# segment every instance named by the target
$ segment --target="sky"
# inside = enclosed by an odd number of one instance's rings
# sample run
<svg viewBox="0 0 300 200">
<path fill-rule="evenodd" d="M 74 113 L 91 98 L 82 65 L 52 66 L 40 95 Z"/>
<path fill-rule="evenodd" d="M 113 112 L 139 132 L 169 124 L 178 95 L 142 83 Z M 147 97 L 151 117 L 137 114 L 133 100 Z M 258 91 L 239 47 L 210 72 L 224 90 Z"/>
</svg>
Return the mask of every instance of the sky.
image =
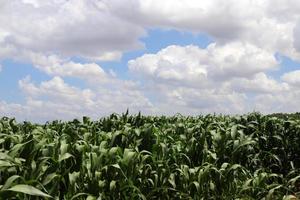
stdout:
<svg viewBox="0 0 300 200">
<path fill-rule="evenodd" d="M 0 116 L 14 117 L 18 120 L 28 120 L 36 122 L 43 122 L 56 119 L 69 120 L 87 115 L 95 119 L 114 113 L 122 113 L 128 109 L 131 114 L 139 112 L 146 115 L 172 115 L 179 113 L 186 115 L 195 115 L 212 113 L 223 114 L 243 114 L 255 111 L 263 113 L 288 112 L 296 112 L 300 110 L 300 0 L 294 0 L 176 0 L 50 0 L 0 0 Z"/>
</svg>

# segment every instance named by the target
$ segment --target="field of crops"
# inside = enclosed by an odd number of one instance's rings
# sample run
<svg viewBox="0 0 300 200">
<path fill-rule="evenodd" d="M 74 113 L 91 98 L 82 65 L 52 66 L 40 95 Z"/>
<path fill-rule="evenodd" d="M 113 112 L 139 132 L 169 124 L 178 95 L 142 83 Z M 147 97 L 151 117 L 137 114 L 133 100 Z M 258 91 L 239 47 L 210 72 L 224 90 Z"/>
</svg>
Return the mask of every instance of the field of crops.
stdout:
<svg viewBox="0 0 300 200">
<path fill-rule="evenodd" d="M 84 199 L 90 200 L 97 199 L 246 199 L 297 199 L 300 195 L 300 121 L 296 119 L 284 119 L 261 115 L 257 113 L 236 117 L 210 115 L 194 117 L 186 117 L 178 115 L 171 117 L 159 117 L 136 115 L 130 117 L 127 113 L 120 115 L 113 114 L 94 122 L 85 116 L 82 120 L 75 120 L 68 122 L 55 121 L 41 125 L 33 124 L 28 122 L 18 123 L 13 119 L 5 118 L 0 119 L 0 199 L 71 199 L 75 200 Z"/>
</svg>

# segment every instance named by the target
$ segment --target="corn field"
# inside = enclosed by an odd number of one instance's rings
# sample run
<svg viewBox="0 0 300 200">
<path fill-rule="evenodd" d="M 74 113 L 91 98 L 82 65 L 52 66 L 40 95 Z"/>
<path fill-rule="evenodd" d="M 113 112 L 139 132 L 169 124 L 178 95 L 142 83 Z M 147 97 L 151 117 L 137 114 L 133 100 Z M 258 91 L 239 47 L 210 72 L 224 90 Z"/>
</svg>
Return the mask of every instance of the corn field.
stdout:
<svg viewBox="0 0 300 200">
<path fill-rule="evenodd" d="M 4 117 L 0 121 L 0 199 L 54 199 L 61 200 L 140 199 L 201 199 L 205 200 L 216 199 L 281 199 L 298 199 L 300 195 L 300 120 L 291 118 L 285 119 L 267 116 L 256 113 L 240 116 L 231 116 L 211 115 L 192 117 L 177 115 L 171 117 L 155 116 L 130 115 L 126 113 L 121 115 L 113 114 L 96 122 L 84 116 L 82 120 L 75 120 L 67 122 L 58 121 L 48 122 L 42 125 L 28 122 L 18 123 L 13 119 Z"/>
</svg>

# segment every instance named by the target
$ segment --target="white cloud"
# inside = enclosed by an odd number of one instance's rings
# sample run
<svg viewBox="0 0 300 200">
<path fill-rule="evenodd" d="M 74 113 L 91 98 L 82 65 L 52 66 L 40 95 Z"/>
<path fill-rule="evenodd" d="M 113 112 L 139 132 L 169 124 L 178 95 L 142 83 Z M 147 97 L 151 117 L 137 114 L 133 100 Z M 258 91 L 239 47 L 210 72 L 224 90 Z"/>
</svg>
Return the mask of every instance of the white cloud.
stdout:
<svg viewBox="0 0 300 200">
<path fill-rule="evenodd" d="M 297 70 L 293 71 L 286 73 L 282 75 L 281 79 L 292 85 L 300 87 L 300 70 Z"/>
<path fill-rule="evenodd" d="M 133 60 L 129 61 L 129 69 L 133 74 L 137 75 L 143 75 L 150 79 L 162 81 L 167 81 L 182 84 L 183 82 L 187 83 L 191 83 L 195 82 L 198 83 L 205 80 L 207 75 L 207 67 L 205 63 L 201 63 L 201 57 L 205 57 L 205 52 L 199 48 L 195 46 L 189 46 L 183 47 L 173 45 L 175 46 L 170 46 L 163 49 L 156 54 L 147 54 Z"/>
<path fill-rule="evenodd" d="M 298 37 L 293 32 L 296 22 L 299 18 L 300 4 L 298 0 L 290 0 L 286 1 L 282 0 L 243 0 L 237 1 L 231 0 L 227 1 L 217 0 L 206 1 L 190 0 L 186 1 L 176 0 L 167 0 L 163 1 L 157 0 L 130 0 L 129 3 L 123 4 L 121 0 L 112 0 L 110 4 L 111 9 L 116 13 L 122 17 L 148 27 L 174 28 L 180 30 L 190 31 L 196 33 L 205 33 L 213 37 L 219 43 L 234 41 L 251 43 L 256 46 L 263 48 L 274 53 L 277 52 L 300 59 L 299 52 L 294 47 L 294 40 Z"/>
<path fill-rule="evenodd" d="M 262 94 L 255 97 L 255 106 L 258 111 L 266 113 L 282 112 L 286 112 L 293 113 L 299 111 L 300 107 L 299 108 L 300 102 L 300 90 L 298 90 L 292 89 L 288 91 L 275 94 Z"/>
<path fill-rule="evenodd" d="M 95 63 L 95 74 L 89 64 L 73 63 L 74 67 L 68 67 L 71 63 L 52 56 L 45 57 L 41 56 L 32 59 L 37 66 L 42 66 L 42 70 L 49 74 L 55 76 L 50 80 L 36 84 L 29 76 L 19 81 L 19 86 L 26 100 L 24 104 L 15 104 L 2 101 L 0 105 L 0 115 L 16 116 L 20 120 L 30 120 L 42 122 L 47 120 L 60 119 L 70 119 L 87 115 L 95 118 L 115 112 L 124 112 L 128 107 L 132 113 L 141 111 L 145 114 L 173 114 L 180 113 L 188 115 L 196 115 L 202 113 L 228 113 L 232 114 L 249 112 L 258 109 L 264 112 L 280 109 L 287 111 L 292 110 L 287 105 L 275 108 L 277 102 L 282 104 L 287 102 L 291 105 L 296 105 L 297 101 L 293 97 L 300 97 L 300 95 L 290 87 L 290 81 L 284 79 L 282 83 L 266 75 L 264 71 L 274 68 L 271 64 L 262 68 L 260 62 L 268 63 L 268 55 L 264 57 L 267 61 L 259 60 L 256 55 L 263 54 L 260 50 L 253 51 L 253 47 L 241 46 L 240 52 L 230 54 L 230 48 L 213 44 L 206 49 L 201 49 L 196 46 L 170 46 L 160 51 L 156 54 L 142 56 L 130 62 L 130 69 L 136 76 L 137 81 L 119 79 L 115 76 L 105 73 Z M 63 80 L 63 76 L 79 77 L 80 73 L 85 81 L 104 76 L 106 81 L 99 81 L 95 84 L 90 84 L 85 88 L 78 88 L 68 84 Z M 241 67 L 244 59 L 253 58 L 255 61 L 245 69 Z M 222 72 L 228 66 L 226 75 Z M 222 57 L 222 50 L 227 55 Z M 233 71 L 238 72 L 240 69 L 240 73 L 228 73 Z M 223 79 L 218 79 L 221 73 Z M 144 76 L 148 79 L 139 79 Z M 80 71 L 84 69 L 88 71 Z"/>
<path fill-rule="evenodd" d="M 272 52 L 263 49 L 248 43 L 243 43 L 236 42 L 232 43 L 228 43 L 223 46 L 214 44 L 208 46 L 207 49 L 208 53 L 207 57 L 210 63 L 209 66 L 215 66 L 212 70 L 212 76 L 221 77 L 248 77 L 253 75 L 259 72 L 266 71 L 277 68 L 277 62 Z"/>
<path fill-rule="evenodd" d="M 299 19 L 297 24 L 294 30 L 294 47 L 298 50 L 296 51 L 300 52 L 300 41 L 299 37 L 300 33 L 300 19 Z"/>
<path fill-rule="evenodd" d="M 29 76 L 19 81 L 19 86 L 25 97 L 26 101 L 22 104 L 18 104 L 8 103 L 3 100 L 0 104 L 0 115 L 15 116 L 20 120 L 30 120 L 42 122 L 49 120 L 60 119 L 69 120 L 75 118 L 79 118 L 85 115 L 93 117 L 94 119 L 116 112 L 120 113 L 125 112 L 128 107 L 131 113 L 135 113 L 141 110 L 148 113 L 152 113 L 152 104 L 140 91 L 136 89 L 134 84 L 128 81 L 116 82 L 112 89 L 99 85 L 92 88 L 79 89 L 66 83 L 61 77 L 56 76 L 48 81 L 44 81 L 39 84 L 35 84 Z"/>
<path fill-rule="evenodd" d="M 273 54 L 269 52 L 250 44 L 233 42 L 222 45 L 218 45 L 214 43 L 210 44 L 206 49 L 202 49 L 196 46 L 191 45 L 187 46 L 179 46 L 173 45 L 161 50 L 155 54 L 147 54 L 130 61 L 129 62 L 129 70 L 137 79 L 141 78 L 148 96 L 155 96 L 154 105 L 157 113 L 166 114 L 174 114 L 178 112 L 185 114 L 214 113 L 242 113 L 252 111 L 250 103 L 251 99 L 247 96 L 250 92 L 255 94 L 280 92 L 289 89 L 287 83 L 280 83 L 268 77 L 263 73 L 266 71 L 276 69 L 278 64 Z"/>
<path fill-rule="evenodd" d="M 234 90 L 238 92 L 251 93 L 249 92 L 256 93 L 260 93 L 258 94 L 265 93 L 265 94 L 272 93 L 280 93 L 284 91 L 288 91 L 290 88 L 288 84 L 286 83 L 280 83 L 272 78 L 267 76 L 265 73 L 261 72 L 256 74 L 251 78 L 250 79 L 244 78 L 236 78 L 230 81 L 230 87 L 234 89 Z"/>
<path fill-rule="evenodd" d="M 238 34 L 243 28 L 243 18 L 241 18 L 245 13 L 245 7 L 248 6 L 250 1 L 227 1 L 225 2 L 220 0 L 204 1 L 191 0 L 187 1 L 173 0 L 158 1 L 160 0 L 130 0 L 129 3 L 123 4 L 121 0 L 115 0 L 112 4 L 114 11 L 120 10 L 119 14 L 124 17 L 126 17 L 133 21 L 149 26 L 156 26 L 174 28 L 199 32 L 205 32 L 213 36 L 220 36 L 223 38 L 231 38 Z M 243 11 L 239 8 L 243 6 Z M 141 17 L 134 17 L 139 16 Z"/>
<path fill-rule="evenodd" d="M 95 95 L 91 90 L 87 89 L 81 90 L 77 88 L 70 86 L 64 82 L 65 81 L 61 78 L 56 76 L 54 78 L 49 81 L 45 81 L 43 82 L 38 86 L 36 86 L 32 83 L 31 82 L 29 77 L 19 81 L 20 88 L 26 95 L 27 96 L 31 98 L 37 98 L 42 97 L 47 99 L 54 103 L 66 102 L 67 103 L 71 106 L 72 105 L 74 106 L 79 105 L 83 105 L 83 106 L 91 104 Z"/>
<path fill-rule="evenodd" d="M 268 15 L 277 19 L 280 21 L 288 21 L 295 20 L 299 19 L 300 12 L 299 14 L 300 6 L 300 2 L 297 0 L 274 0 L 270 1 L 271 0 L 267 1 L 267 13 Z"/>
<path fill-rule="evenodd" d="M 119 59 L 123 52 L 139 48 L 143 46 L 137 39 L 146 33 L 142 27 L 120 18 L 110 11 L 106 2 L 94 0 L 89 1 L 73 0 L 67 1 L 63 0 L 37 1 L 32 1 L 11 0 L 2 4 L 0 20 L 0 47 L 0 57 L 17 56 L 20 50 L 30 51 L 42 53 L 58 54 L 67 57 L 75 55 L 91 59 L 102 60 L 112 60 Z"/>
<path fill-rule="evenodd" d="M 278 68 L 279 62 L 275 58 L 276 53 L 283 54 L 296 60 L 300 60 L 300 0 L 247 0 L 233 1 L 213 0 L 209 1 L 189 0 L 129 0 L 125 2 L 121 0 L 92 0 L 88 1 L 74 0 L 51 0 L 47 1 L 31 0 L 14 0 L 6 1 L 0 0 L 0 59 L 18 59 L 24 62 L 30 62 L 39 70 L 51 76 L 50 80 L 37 83 L 28 77 L 18 82 L 25 98 L 25 103 L 17 104 L 0 101 L 0 114 L 17 116 L 21 119 L 33 119 L 46 120 L 59 118 L 68 119 L 83 115 L 89 115 L 95 118 L 113 112 L 124 112 L 128 107 L 133 111 L 140 110 L 147 114 L 174 114 L 178 112 L 185 114 L 193 114 L 217 112 L 230 113 L 244 113 L 254 109 L 265 112 L 282 111 L 294 111 L 299 104 L 300 94 L 300 74 L 298 70 L 282 75 L 281 80 L 277 80 L 268 73 Z M 184 46 L 172 45 L 164 48 L 156 53 L 147 54 L 129 61 L 128 66 L 131 73 L 128 80 L 122 80 L 112 71 L 107 72 L 95 61 L 104 60 L 119 60 L 124 52 L 144 48 L 140 38 L 146 35 L 148 29 L 171 29 L 199 33 L 205 33 L 215 41 L 203 49 L 193 45 Z M 84 80 L 87 84 L 79 88 L 66 83 L 64 77 L 75 77 Z M 73 56 L 84 58 L 84 63 L 79 63 L 72 60 Z"/>
<path fill-rule="evenodd" d="M 64 76 L 74 77 L 86 80 L 87 81 L 95 83 L 96 82 L 106 82 L 110 77 L 111 79 L 110 74 L 107 74 L 98 64 L 94 63 L 86 63 L 84 64 L 62 59 L 55 55 L 45 56 L 41 54 L 31 53 L 26 55 L 29 57 L 34 66 L 35 67 L 44 72 L 50 75 L 55 76 L 61 76 L 66 77 Z"/>
<path fill-rule="evenodd" d="M 222 88 L 217 89 L 211 88 L 204 89 L 185 87 L 171 87 L 168 85 L 155 86 L 157 87 L 151 91 L 156 95 L 157 101 L 155 106 L 157 108 L 156 112 L 160 114 L 174 114 L 179 113 L 187 115 L 195 115 L 211 113 L 220 113 L 233 114 L 246 112 L 247 110 L 246 102 L 247 98 L 245 94 L 232 91 L 227 91 Z"/>
<path fill-rule="evenodd" d="M 267 72 L 277 69 L 279 64 L 272 53 L 247 43 L 238 43 L 235 42 L 222 45 L 211 44 L 205 49 L 201 49 L 196 46 L 177 46 L 173 45 L 161 50 L 155 54 L 147 54 L 130 61 L 129 62 L 129 68 L 131 72 L 137 79 L 141 78 L 148 95 L 155 97 L 154 105 L 156 112 L 174 114 L 179 111 L 184 114 L 215 113 L 244 113 L 253 111 L 259 109 L 263 112 L 270 112 L 269 106 L 272 105 L 274 110 L 276 104 L 268 97 L 273 96 L 281 103 L 288 102 L 296 104 L 292 97 L 296 94 L 290 95 L 294 91 L 290 86 L 288 80 L 283 82 L 266 75 Z M 289 99 L 284 99 L 280 94 L 288 94 Z M 281 109 L 287 112 L 288 105 Z M 264 105 L 266 109 L 261 109 Z"/>
<path fill-rule="evenodd" d="M 20 49 L 42 53 L 59 54 L 67 57 L 76 55 L 91 59 L 106 60 L 112 60 L 119 59 L 123 52 L 139 48 L 144 45 L 138 39 L 146 34 L 146 28 L 169 28 L 197 33 L 205 33 L 214 38 L 217 44 L 231 42 L 238 42 L 249 43 L 258 47 L 274 53 L 278 52 L 294 58 L 300 59 L 298 36 L 299 29 L 296 25 L 300 18 L 300 3 L 296 0 L 242 0 L 238 1 L 230 0 L 226 1 L 218 0 L 205 1 L 193 0 L 184 1 L 178 0 L 129 0 L 125 3 L 121 0 L 86 1 L 76 0 L 53 0 L 47 1 L 25 0 L 12 0 L 2 2 L 0 21 L 1 26 L 0 31 L 0 57 L 4 57 L 18 53 Z"/>
<path fill-rule="evenodd" d="M 14 117 L 21 120 L 27 118 L 23 116 L 26 112 L 26 108 L 21 105 L 22 104 L 12 103 L 8 103 L 4 101 L 0 100 L 0 112 L 1 116 Z"/>
<path fill-rule="evenodd" d="M 147 54 L 133 60 L 129 61 L 129 70 L 135 74 L 141 74 L 147 77 L 147 78 L 159 81 L 172 81 L 178 84 L 192 83 L 195 85 L 199 85 L 199 83 L 206 83 L 209 81 L 217 81 L 229 79 L 235 77 L 250 77 L 257 73 L 273 69 L 277 67 L 277 62 L 272 53 L 249 44 L 237 43 L 229 43 L 225 45 L 217 45 L 214 43 L 209 45 L 206 49 L 201 49 L 196 46 L 170 46 L 162 50 L 155 54 Z"/>
</svg>

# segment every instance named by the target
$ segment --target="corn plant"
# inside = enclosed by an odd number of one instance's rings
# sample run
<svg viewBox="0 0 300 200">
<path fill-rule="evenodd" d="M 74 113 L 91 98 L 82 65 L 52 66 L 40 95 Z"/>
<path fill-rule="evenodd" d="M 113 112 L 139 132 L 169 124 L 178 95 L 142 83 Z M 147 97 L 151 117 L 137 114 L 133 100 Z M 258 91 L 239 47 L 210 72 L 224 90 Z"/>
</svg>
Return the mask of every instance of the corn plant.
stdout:
<svg viewBox="0 0 300 200">
<path fill-rule="evenodd" d="M 47 199 L 67 200 L 134 199 L 270 199 L 298 199 L 300 195 L 300 122 L 297 118 L 266 116 L 256 113 L 240 116 L 224 116 L 210 115 L 193 117 L 178 115 L 169 117 L 159 116 L 130 115 L 126 112 L 120 115 L 116 114 L 94 121 L 87 117 L 80 120 L 76 119 L 68 122 L 54 121 L 43 124 L 34 124 L 29 122 L 17 123 L 15 119 L 4 117 L 0 120 L 0 199 Z"/>
</svg>

